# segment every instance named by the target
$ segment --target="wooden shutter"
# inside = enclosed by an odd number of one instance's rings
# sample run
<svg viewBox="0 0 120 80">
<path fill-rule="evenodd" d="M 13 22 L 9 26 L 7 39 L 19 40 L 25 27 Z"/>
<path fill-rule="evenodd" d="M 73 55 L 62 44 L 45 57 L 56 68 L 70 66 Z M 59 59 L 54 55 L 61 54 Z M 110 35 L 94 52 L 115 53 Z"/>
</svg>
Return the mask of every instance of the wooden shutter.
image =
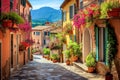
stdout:
<svg viewBox="0 0 120 80">
<path fill-rule="evenodd" d="M 105 44 L 104 48 L 105 52 L 105 64 L 108 65 L 108 58 L 107 60 L 108 56 L 106 53 L 107 45 L 107 41 L 108 37 L 107 39 L 108 35 L 108 27 L 106 27 L 105 30 L 105 37 L 104 41 L 105 39 L 104 43 L 105 41 L 104 45 Z"/>
<path fill-rule="evenodd" d="M 99 49 L 98 51 L 99 47 L 99 31 L 98 27 L 95 27 L 95 34 L 96 46 L 96 59 L 98 62 L 99 58 Z"/>
</svg>

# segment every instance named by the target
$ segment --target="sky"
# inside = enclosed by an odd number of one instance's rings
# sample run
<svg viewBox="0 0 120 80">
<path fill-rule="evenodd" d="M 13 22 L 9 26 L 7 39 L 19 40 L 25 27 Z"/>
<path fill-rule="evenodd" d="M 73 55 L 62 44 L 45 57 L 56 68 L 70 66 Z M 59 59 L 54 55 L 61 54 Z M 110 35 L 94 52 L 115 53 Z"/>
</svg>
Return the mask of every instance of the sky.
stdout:
<svg viewBox="0 0 120 80">
<path fill-rule="evenodd" d="M 42 7 L 51 7 L 58 10 L 59 8 L 60 10 L 60 5 L 62 4 L 64 0 L 29 0 L 33 8 L 33 10 L 38 9 Z"/>
</svg>

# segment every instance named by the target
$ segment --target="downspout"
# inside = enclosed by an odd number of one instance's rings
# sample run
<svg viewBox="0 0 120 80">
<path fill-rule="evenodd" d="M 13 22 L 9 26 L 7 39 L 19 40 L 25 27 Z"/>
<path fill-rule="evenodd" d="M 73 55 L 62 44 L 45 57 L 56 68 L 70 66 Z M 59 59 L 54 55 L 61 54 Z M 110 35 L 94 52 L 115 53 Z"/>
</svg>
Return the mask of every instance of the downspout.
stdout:
<svg viewBox="0 0 120 80">
<path fill-rule="evenodd" d="M 1 17 L 2 7 L 1 4 L 2 6 L 2 1 L 0 0 L 0 15 Z"/>
<path fill-rule="evenodd" d="M 62 32 L 63 30 L 63 11 L 61 7 L 60 9 L 62 13 Z"/>
</svg>

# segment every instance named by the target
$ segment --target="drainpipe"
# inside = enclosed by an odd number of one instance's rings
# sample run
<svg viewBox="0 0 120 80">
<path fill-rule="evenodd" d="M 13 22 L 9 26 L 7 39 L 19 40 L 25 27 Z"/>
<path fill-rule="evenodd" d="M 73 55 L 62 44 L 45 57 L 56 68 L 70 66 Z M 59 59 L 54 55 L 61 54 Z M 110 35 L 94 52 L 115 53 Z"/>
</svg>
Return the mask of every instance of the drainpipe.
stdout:
<svg viewBox="0 0 120 80">
<path fill-rule="evenodd" d="M 2 6 L 2 1 L 0 0 L 0 17 L 1 15 L 1 9 L 2 11 L 1 7 L 2 8 L 1 4 Z"/>
</svg>

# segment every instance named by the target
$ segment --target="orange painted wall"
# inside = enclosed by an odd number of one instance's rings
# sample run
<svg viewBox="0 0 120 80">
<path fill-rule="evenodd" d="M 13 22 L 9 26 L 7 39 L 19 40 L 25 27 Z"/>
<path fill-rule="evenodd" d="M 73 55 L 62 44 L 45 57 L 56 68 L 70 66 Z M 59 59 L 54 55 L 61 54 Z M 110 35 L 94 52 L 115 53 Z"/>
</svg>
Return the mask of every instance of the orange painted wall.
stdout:
<svg viewBox="0 0 120 80">
<path fill-rule="evenodd" d="M 8 29 L 7 28 L 6 33 L 3 34 L 3 32 L 2 34 L 0 30 L 0 38 L 2 45 L 2 52 L 1 57 L 2 63 L 1 61 L 2 65 L 2 77 L 3 79 L 5 75 L 9 76 L 10 70 L 9 71 L 10 67 L 9 68 L 10 60 L 10 37 L 9 33 L 10 33 Z M 7 73 L 6 74 L 6 72 L 7 72 Z"/>
</svg>

